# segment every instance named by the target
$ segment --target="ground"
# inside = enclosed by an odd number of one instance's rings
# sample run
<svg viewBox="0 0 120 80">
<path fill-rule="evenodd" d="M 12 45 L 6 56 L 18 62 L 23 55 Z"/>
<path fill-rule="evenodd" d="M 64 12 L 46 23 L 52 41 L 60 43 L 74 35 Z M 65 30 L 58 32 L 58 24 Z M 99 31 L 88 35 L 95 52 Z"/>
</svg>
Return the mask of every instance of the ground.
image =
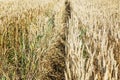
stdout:
<svg viewBox="0 0 120 80">
<path fill-rule="evenodd" d="M 118 0 L 110 1 L 112 0 L 21 0 L 0 0 L 0 65 L 0 79 L 3 80 L 119 80 L 120 70 L 120 1 Z"/>
</svg>

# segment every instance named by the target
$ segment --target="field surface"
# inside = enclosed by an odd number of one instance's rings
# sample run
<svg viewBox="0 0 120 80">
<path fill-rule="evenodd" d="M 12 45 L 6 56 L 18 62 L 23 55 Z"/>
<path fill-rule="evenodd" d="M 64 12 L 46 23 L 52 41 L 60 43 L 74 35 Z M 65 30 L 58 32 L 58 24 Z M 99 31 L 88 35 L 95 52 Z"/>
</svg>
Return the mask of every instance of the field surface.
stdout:
<svg viewBox="0 0 120 80">
<path fill-rule="evenodd" d="M 120 0 L 0 0 L 0 80 L 120 80 Z"/>
</svg>

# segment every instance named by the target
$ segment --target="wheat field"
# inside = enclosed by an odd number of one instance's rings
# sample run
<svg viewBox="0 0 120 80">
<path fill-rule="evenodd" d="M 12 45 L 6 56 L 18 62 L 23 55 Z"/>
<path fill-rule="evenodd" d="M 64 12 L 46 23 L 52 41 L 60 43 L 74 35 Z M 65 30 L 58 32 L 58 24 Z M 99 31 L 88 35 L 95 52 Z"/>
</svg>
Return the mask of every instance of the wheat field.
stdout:
<svg viewBox="0 0 120 80">
<path fill-rule="evenodd" d="M 120 80 L 120 0 L 0 0 L 0 80 Z"/>
</svg>

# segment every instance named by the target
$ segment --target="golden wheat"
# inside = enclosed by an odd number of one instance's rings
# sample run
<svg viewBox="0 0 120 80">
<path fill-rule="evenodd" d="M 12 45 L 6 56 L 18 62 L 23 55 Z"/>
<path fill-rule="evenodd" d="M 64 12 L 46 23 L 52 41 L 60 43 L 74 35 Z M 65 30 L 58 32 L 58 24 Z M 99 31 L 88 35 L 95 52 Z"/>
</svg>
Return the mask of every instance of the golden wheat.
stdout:
<svg viewBox="0 0 120 80">
<path fill-rule="evenodd" d="M 120 1 L 118 0 L 111 1 L 111 0 L 71 0 L 14 0 L 2 0 L 0 3 L 0 79 L 3 80 L 119 80 L 120 78 L 120 21 Z"/>
</svg>

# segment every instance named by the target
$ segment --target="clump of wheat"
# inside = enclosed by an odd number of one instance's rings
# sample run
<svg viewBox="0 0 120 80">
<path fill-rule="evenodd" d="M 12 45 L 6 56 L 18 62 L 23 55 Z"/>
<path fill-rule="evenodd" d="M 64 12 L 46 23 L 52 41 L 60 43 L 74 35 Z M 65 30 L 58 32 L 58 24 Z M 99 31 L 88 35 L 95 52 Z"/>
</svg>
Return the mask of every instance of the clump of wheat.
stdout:
<svg viewBox="0 0 120 80">
<path fill-rule="evenodd" d="M 96 3 L 95 0 L 90 1 L 88 0 L 85 1 L 81 0 L 74 0 L 76 1 L 71 1 L 73 10 L 72 13 L 72 17 L 69 21 L 69 30 L 68 39 L 67 41 L 69 45 L 68 48 L 68 53 L 66 61 L 66 80 L 118 80 L 120 72 L 118 66 L 119 68 L 119 60 L 118 58 L 120 58 L 119 51 L 119 47 L 120 40 L 119 35 L 120 37 L 119 31 L 120 33 L 119 24 L 120 16 L 118 7 L 118 3 L 113 1 L 114 2 L 102 1 Z M 109 8 L 111 9 L 113 10 L 109 10 Z M 100 7 L 101 5 L 102 7 L 102 8 Z M 113 16 L 114 14 L 114 18 Z M 117 54 L 117 58 L 116 57 Z"/>
</svg>

